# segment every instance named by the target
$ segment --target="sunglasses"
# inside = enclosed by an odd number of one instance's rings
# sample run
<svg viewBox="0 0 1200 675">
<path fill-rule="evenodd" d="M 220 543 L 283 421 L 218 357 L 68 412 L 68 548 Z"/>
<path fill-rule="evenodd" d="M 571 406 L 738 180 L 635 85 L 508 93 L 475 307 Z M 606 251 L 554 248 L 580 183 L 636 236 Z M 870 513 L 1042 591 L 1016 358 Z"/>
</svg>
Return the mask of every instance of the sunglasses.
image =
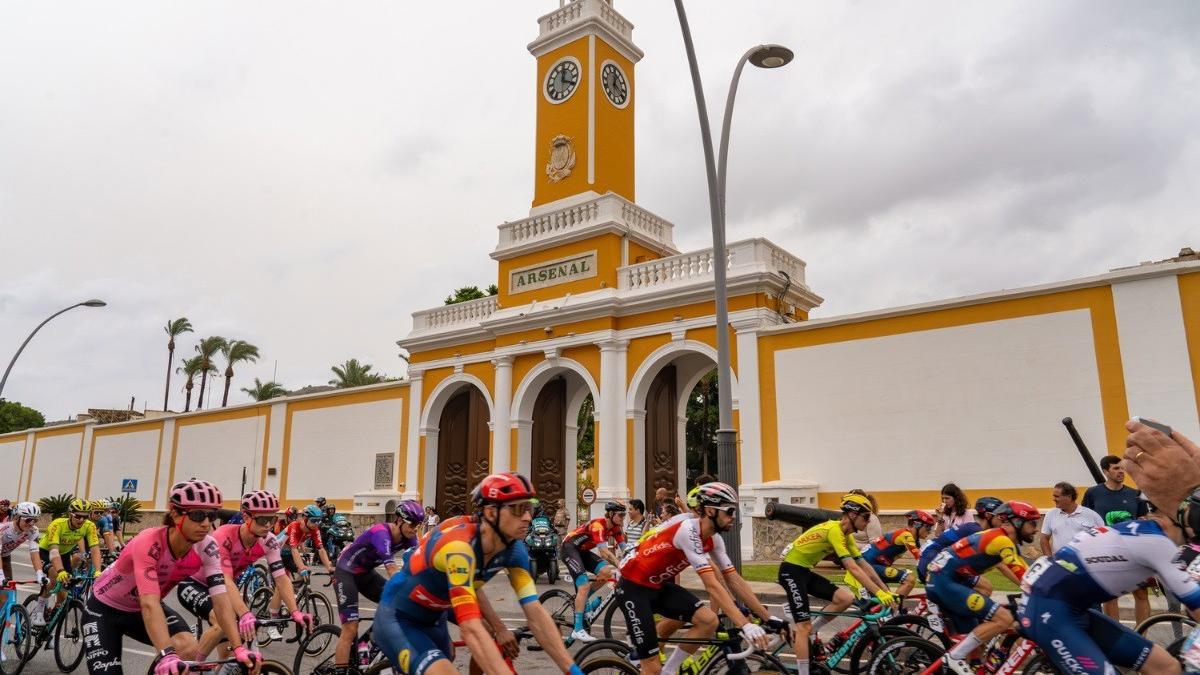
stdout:
<svg viewBox="0 0 1200 675">
<path fill-rule="evenodd" d="M 70 516 L 71 518 L 82 519 L 87 517 L 89 515 L 86 513 L 81 513 L 75 512 L 77 513 L 71 513 Z"/>
<path fill-rule="evenodd" d="M 254 523 L 259 526 L 270 526 L 276 523 L 279 517 L 276 515 L 267 515 L 265 516 L 255 516 L 252 518 Z"/>
<path fill-rule="evenodd" d="M 33 517 L 20 517 L 19 520 L 24 523 L 32 523 L 36 521 L 37 519 Z"/>
<path fill-rule="evenodd" d="M 736 517 L 737 513 L 737 507 L 733 506 L 719 507 L 717 511 L 724 513 L 731 518 Z"/>
<path fill-rule="evenodd" d="M 537 502 L 527 501 L 519 502 L 505 504 L 504 507 L 509 509 L 514 515 L 519 517 L 531 512 L 537 505 Z"/>
<path fill-rule="evenodd" d="M 106 512 L 104 511 L 93 511 L 89 513 L 91 516 L 96 517 L 102 516 L 106 514 Z"/>
<path fill-rule="evenodd" d="M 189 520 L 196 523 L 201 523 L 207 521 L 214 521 L 218 519 L 219 515 L 217 510 L 207 510 L 197 509 L 184 512 L 184 514 L 187 518 Z"/>
</svg>

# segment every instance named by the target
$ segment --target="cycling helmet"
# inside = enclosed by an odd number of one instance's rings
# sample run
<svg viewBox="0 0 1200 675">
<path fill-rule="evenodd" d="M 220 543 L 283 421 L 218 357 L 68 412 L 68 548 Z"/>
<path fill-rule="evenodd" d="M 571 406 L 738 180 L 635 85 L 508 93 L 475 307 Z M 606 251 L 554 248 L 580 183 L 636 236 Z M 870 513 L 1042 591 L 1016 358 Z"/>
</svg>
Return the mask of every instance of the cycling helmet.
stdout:
<svg viewBox="0 0 1200 675">
<path fill-rule="evenodd" d="M 1020 529 L 1026 522 L 1035 521 L 1039 519 L 1041 515 L 1037 508 L 1027 503 L 1018 501 L 1010 501 L 1003 504 L 995 510 L 994 515 L 1003 522 L 1011 522 L 1015 528 Z"/>
<path fill-rule="evenodd" d="M 89 503 L 79 498 L 72 500 L 69 505 L 69 511 L 78 513 L 81 512 L 85 512 L 89 510 Z"/>
<path fill-rule="evenodd" d="M 696 497 L 699 504 L 705 506 L 737 505 L 737 493 L 731 486 L 725 483 L 715 481 L 697 486 L 696 491 Z"/>
<path fill-rule="evenodd" d="M 262 490 L 258 490 L 247 493 L 242 497 L 240 506 L 241 510 L 253 514 L 273 514 L 278 513 L 280 504 L 277 495 L 270 491 Z"/>
<path fill-rule="evenodd" d="M 293 506 L 289 506 L 285 512 L 285 516 L 289 518 L 296 518 L 299 514 L 299 510 Z"/>
<path fill-rule="evenodd" d="M 1003 503 L 1000 499 L 990 496 L 985 496 L 979 498 L 975 503 L 974 508 L 976 512 L 986 514 L 994 514 L 997 508 L 1001 506 Z"/>
<path fill-rule="evenodd" d="M 624 504 L 614 501 L 608 501 L 605 505 L 605 510 L 606 514 L 611 513 L 626 513 L 627 509 Z"/>
<path fill-rule="evenodd" d="M 0 508 L 8 508 L 12 505 L 11 504 L 10 500 L 6 499 L 0 499 Z"/>
<path fill-rule="evenodd" d="M 687 493 L 686 504 L 689 508 L 694 509 L 699 508 L 700 504 L 699 493 L 700 495 L 700 486 L 695 486 Z"/>
<path fill-rule="evenodd" d="M 20 502 L 12 511 L 13 517 L 36 518 L 41 515 L 41 509 L 37 504 L 30 502 Z"/>
<path fill-rule="evenodd" d="M 1126 511 L 1122 510 L 1108 512 L 1105 516 L 1105 521 L 1108 526 L 1112 526 L 1120 523 L 1134 520 L 1133 515 Z"/>
<path fill-rule="evenodd" d="M 926 511 L 920 510 L 911 510 L 906 515 L 909 524 L 917 526 L 927 526 L 931 527 L 936 524 L 936 520 L 933 515 Z"/>
<path fill-rule="evenodd" d="M 303 517 L 310 519 L 321 519 L 324 515 L 320 507 L 313 505 L 307 505 L 300 515 Z"/>
<path fill-rule="evenodd" d="M 472 503 L 478 507 L 488 504 L 501 503 L 536 497 L 536 492 L 529 480 L 521 474 L 513 472 L 491 474 L 484 478 L 475 488 L 472 493 Z"/>
<path fill-rule="evenodd" d="M 107 501 L 101 499 L 92 500 L 89 504 L 89 511 L 109 511 L 109 505 Z"/>
<path fill-rule="evenodd" d="M 424 520 L 424 510 L 420 503 L 413 500 L 402 500 L 395 508 L 395 514 L 398 518 L 415 526 L 421 524 Z"/>
<path fill-rule="evenodd" d="M 320 507 L 324 507 L 328 501 L 323 497 L 317 497 L 314 501 L 315 504 Z"/>
<path fill-rule="evenodd" d="M 867 498 L 860 495 L 852 494 L 845 494 L 841 501 L 841 512 L 846 513 L 860 514 L 867 515 L 872 513 L 871 503 Z"/>
<path fill-rule="evenodd" d="M 206 481 L 194 479 L 190 479 L 174 485 L 170 490 L 169 499 L 171 505 L 181 509 L 204 508 L 219 508 L 222 503 L 222 496 L 220 490 L 214 485 Z"/>
</svg>

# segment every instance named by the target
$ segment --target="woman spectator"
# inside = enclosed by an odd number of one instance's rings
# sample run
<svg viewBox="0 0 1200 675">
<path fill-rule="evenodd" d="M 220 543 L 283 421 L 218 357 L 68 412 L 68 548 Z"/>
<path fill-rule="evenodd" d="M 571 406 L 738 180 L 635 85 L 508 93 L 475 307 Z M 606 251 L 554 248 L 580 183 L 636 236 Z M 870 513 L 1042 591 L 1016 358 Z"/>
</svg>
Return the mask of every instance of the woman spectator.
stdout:
<svg viewBox="0 0 1200 675">
<path fill-rule="evenodd" d="M 440 518 L 433 506 L 425 506 L 425 518 L 424 523 L 426 532 L 431 531 L 440 523 Z"/>
<path fill-rule="evenodd" d="M 972 522 L 974 518 L 974 510 L 967 508 L 968 501 L 964 492 L 955 483 L 947 483 L 941 490 L 941 503 L 934 511 L 938 521 L 937 525 L 932 536 L 936 537 L 945 531 L 956 526 Z"/>
<path fill-rule="evenodd" d="M 881 537 L 883 533 L 881 523 L 878 517 L 879 510 L 877 501 L 875 497 L 861 489 L 854 489 L 849 493 L 865 497 L 870 501 L 872 511 L 869 517 L 868 524 L 865 530 L 861 531 L 856 531 L 853 535 L 855 541 L 860 551 L 865 550 L 872 542 Z"/>
</svg>

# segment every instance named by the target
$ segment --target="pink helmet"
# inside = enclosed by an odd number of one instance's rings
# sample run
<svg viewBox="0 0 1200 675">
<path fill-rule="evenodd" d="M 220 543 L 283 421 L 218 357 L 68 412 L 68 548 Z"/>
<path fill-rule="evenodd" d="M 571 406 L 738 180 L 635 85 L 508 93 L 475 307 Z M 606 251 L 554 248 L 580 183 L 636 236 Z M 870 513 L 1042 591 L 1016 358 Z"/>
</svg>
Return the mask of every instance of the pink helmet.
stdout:
<svg viewBox="0 0 1200 675">
<path fill-rule="evenodd" d="M 273 514 L 278 513 L 280 505 L 278 498 L 273 492 L 264 490 L 258 490 L 246 494 L 242 497 L 241 504 L 241 510 L 254 514 Z"/>
<path fill-rule="evenodd" d="M 203 508 L 219 508 L 222 504 L 222 496 L 220 490 L 214 485 L 205 481 L 194 479 L 190 479 L 174 485 L 171 489 L 169 498 L 171 505 L 182 509 Z"/>
</svg>

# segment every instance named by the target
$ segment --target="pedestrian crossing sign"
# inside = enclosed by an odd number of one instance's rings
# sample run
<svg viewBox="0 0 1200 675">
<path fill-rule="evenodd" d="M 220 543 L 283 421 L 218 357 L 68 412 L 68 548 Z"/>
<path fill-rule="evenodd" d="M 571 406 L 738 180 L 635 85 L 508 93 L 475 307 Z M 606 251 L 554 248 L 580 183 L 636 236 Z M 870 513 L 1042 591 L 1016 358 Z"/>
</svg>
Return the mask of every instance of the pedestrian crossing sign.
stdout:
<svg viewBox="0 0 1200 675">
<path fill-rule="evenodd" d="M 137 486 L 138 480 L 136 479 L 124 478 L 126 479 L 122 479 L 121 492 L 124 493 L 135 493 L 137 490 Z"/>
</svg>

